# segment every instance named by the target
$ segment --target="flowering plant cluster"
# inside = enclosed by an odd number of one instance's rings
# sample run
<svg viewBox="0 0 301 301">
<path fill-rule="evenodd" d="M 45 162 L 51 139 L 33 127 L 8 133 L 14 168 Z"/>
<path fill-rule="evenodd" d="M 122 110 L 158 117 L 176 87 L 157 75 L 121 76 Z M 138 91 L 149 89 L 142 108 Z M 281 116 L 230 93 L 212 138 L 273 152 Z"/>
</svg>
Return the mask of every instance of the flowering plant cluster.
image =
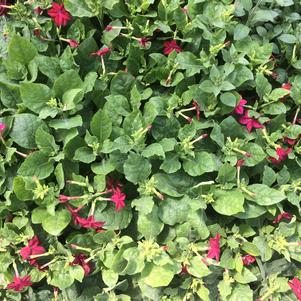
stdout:
<svg viewBox="0 0 301 301">
<path fill-rule="evenodd" d="M 0 256 L 0 301 L 43 300 L 189 301 L 234 301 L 301 300 L 301 141 L 301 24 L 301 2 L 296 0 L 63 0 L 11 1 L 0 0 Z"/>
</svg>

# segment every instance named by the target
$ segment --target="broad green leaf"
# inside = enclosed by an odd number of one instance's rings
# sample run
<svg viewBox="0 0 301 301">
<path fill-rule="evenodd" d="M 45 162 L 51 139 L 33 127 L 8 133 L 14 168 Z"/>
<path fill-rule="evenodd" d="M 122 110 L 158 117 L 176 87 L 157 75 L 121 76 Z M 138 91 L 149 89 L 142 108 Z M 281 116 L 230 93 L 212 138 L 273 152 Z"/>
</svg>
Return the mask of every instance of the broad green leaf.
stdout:
<svg viewBox="0 0 301 301">
<path fill-rule="evenodd" d="M 79 0 L 65 0 L 64 3 L 65 6 L 68 12 L 70 12 L 72 16 L 77 17 L 90 17 L 95 16 L 87 3 L 87 2 Z"/>
<path fill-rule="evenodd" d="M 194 256 L 189 262 L 187 269 L 190 274 L 198 278 L 202 278 L 208 276 L 211 272 L 208 268 L 206 264 L 203 261 L 202 263 L 202 259 L 197 256 Z"/>
<path fill-rule="evenodd" d="M 56 144 L 55 141 L 54 137 L 43 129 L 43 127 L 39 127 L 36 132 L 35 134 L 35 138 L 37 146 L 38 146 L 39 150 L 47 154 L 53 154 L 57 152 L 59 148 Z"/>
<path fill-rule="evenodd" d="M 249 254 L 253 256 L 259 256 L 260 254 L 260 252 L 256 245 L 252 244 L 254 243 L 246 242 L 247 241 L 243 242 L 241 247 L 243 251 L 244 250 L 247 254 Z"/>
<path fill-rule="evenodd" d="M 10 41 L 8 47 L 8 55 L 10 60 L 13 61 L 18 62 L 25 65 L 29 63 L 36 55 L 37 51 L 34 45 L 27 39 L 23 37 L 16 35 L 14 35 Z"/>
<path fill-rule="evenodd" d="M 39 179 L 43 179 L 48 177 L 53 172 L 54 168 L 53 162 L 49 162 L 49 160 L 48 156 L 44 153 L 40 151 L 38 151 L 29 155 L 23 162 L 18 170 L 18 173 L 23 176 L 37 177 Z"/>
<path fill-rule="evenodd" d="M 245 284 L 259 280 L 257 278 L 248 268 L 244 267 L 241 273 L 238 273 L 238 272 L 234 275 L 234 279 L 239 283 Z"/>
<path fill-rule="evenodd" d="M 45 231 L 50 234 L 54 236 L 59 236 L 62 232 L 69 224 L 71 220 L 71 216 L 70 212 L 65 209 L 60 209 L 62 210 L 55 211 L 55 215 L 53 216 L 52 216 L 48 214 L 45 219 L 42 220 L 42 226 Z"/>
<path fill-rule="evenodd" d="M 100 109 L 100 110 L 95 113 L 91 121 L 90 126 L 92 134 L 98 138 L 100 143 L 102 143 L 107 139 L 110 137 L 112 130 L 112 123 L 106 112 L 106 111 Z"/>
<path fill-rule="evenodd" d="M 151 172 L 151 166 L 150 162 L 146 159 L 139 155 L 134 153 L 130 153 L 127 159 L 124 164 L 124 171 L 126 179 L 131 182 L 135 184 L 139 182 L 141 182 L 147 179 Z"/>
<path fill-rule="evenodd" d="M 37 129 L 42 123 L 35 115 L 27 113 L 23 113 L 21 114 L 17 114 L 14 119 L 13 126 L 10 132 L 10 136 L 13 140 L 16 143 L 20 146 L 28 149 L 32 149 L 36 147 L 35 138 L 35 133 Z"/>
<path fill-rule="evenodd" d="M 227 191 L 225 190 L 216 190 L 214 193 L 214 200 L 216 200 L 212 203 L 212 207 L 215 209 L 214 210 L 223 215 L 228 215 L 230 216 L 236 214 L 240 212 L 244 212 L 244 196 L 240 191 L 236 189 L 236 190 Z"/>
<path fill-rule="evenodd" d="M 183 167 L 186 172 L 191 176 L 199 176 L 205 173 L 212 172 L 216 170 L 217 170 L 217 159 L 214 154 L 211 154 L 207 152 L 196 152 L 195 154 L 195 158 L 191 159 L 186 159 L 183 164 Z"/>
<path fill-rule="evenodd" d="M 161 287 L 168 286 L 170 282 L 171 282 L 173 278 L 175 273 L 173 269 L 173 268 L 168 265 L 164 266 L 157 266 L 153 264 L 148 264 L 147 266 L 142 273 L 142 277 L 146 283 L 147 284 L 152 287 Z M 157 276 L 160 275 L 160 277 Z"/>
<path fill-rule="evenodd" d="M 250 28 L 247 26 L 242 24 L 238 24 L 234 29 L 234 40 L 240 40 L 248 36 L 250 31 Z"/>
<path fill-rule="evenodd" d="M 33 196 L 33 194 L 31 190 L 26 189 L 26 184 L 23 177 L 19 176 L 18 176 L 14 178 L 13 183 L 13 190 L 19 200 L 24 200 L 24 201 L 28 200 L 32 200 Z"/>
<path fill-rule="evenodd" d="M 53 119 L 49 121 L 49 126 L 55 129 L 55 130 L 62 129 L 69 129 L 82 126 L 83 120 L 82 122 L 82 117 L 79 115 L 78 115 L 68 118 Z"/>
<path fill-rule="evenodd" d="M 263 184 L 255 184 L 248 186 L 248 188 L 251 192 L 255 193 L 255 197 L 250 199 L 258 204 L 263 206 L 267 206 L 279 203 L 280 202 L 286 198 L 285 194 L 282 192 L 278 190 L 269 187 Z"/>
<path fill-rule="evenodd" d="M 20 86 L 20 91 L 23 102 L 27 108 L 36 113 L 39 113 L 42 108 L 48 104 L 46 104 L 51 98 L 51 89 L 47 86 L 43 84 L 31 83 L 22 83 Z"/>
<path fill-rule="evenodd" d="M 178 54 L 175 61 L 179 64 L 180 69 L 182 69 L 186 70 L 186 76 L 192 76 L 196 74 L 197 73 L 199 73 L 202 67 L 201 61 L 192 53 L 190 52 L 182 52 Z"/>
</svg>

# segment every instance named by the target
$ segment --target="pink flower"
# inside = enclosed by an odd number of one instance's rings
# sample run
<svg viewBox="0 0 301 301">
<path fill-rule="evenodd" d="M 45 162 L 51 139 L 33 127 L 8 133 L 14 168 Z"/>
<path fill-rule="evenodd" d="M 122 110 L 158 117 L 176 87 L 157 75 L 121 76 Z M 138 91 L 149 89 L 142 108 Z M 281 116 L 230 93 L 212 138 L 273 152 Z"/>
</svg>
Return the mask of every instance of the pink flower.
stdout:
<svg viewBox="0 0 301 301">
<path fill-rule="evenodd" d="M 40 8 L 39 6 L 34 9 L 35 14 L 40 15 L 43 13 L 43 9 L 42 11 L 41 6 Z"/>
<path fill-rule="evenodd" d="M 113 194 L 110 199 L 111 201 L 115 203 L 115 209 L 117 212 L 121 210 L 121 209 L 125 207 L 125 203 L 124 201 L 126 197 L 127 196 L 123 193 L 121 191 L 119 187 L 115 187 L 117 188 L 113 188 Z"/>
<path fill-rule="evenodd" d="M 273 163 L 275 164 L 279 164 L 287 158 L 288 154 L 292 152 L 292 148 L 287 148 L 286 150 L 280 147 L 276 149 L 276 152 L 278 156 L 278 158 L 270 157 L 267 159 L 269 160 Z"/>
<path fill-rule="evenodd" d="M 73 220 L 73 221 L 75 225 L 79 224 L 78 222 L 78 218 L 81 218 L 78 216 L 78 212 L 85 206 L 81 206 L 77 208 L 73 208 L 69 205 L 67 205 L 67 210 L 71 213 Z"/>
<path fill-rule="evenodd" d="M 233 112 L 236 114 L 240 115 L 244 114 L 244 105 L 248 104 L 247 103 L 247 100 L 243 99 L 242 98 L 239 102 L 239 104 L 235 107 Z"/>
<path fill-rule="evenodd" d="M 146 43 L 148 42 L 148 39 L 145 37 L 139 39 L 139 44 L 144 47 L 146 47 Z"/>
<path fill-rule="evenodd" d="M 108 24 L 105 28 L 105 31 L 111 31 L 113 28 L 113 26 L 109 25 Z"/>
<path fill-rule="evenodd" d="M 65 10 L 64 5 L 65 4 L 59 4 L 55 2 L 52 2 L 52 8 L 48 10 L 48 14 L 54 21 L 57 26 L 62 26 L 60 25 L 66 26 L 68 22 L 69 21 L 73 18 L 72 17 L 69 12 Z"/>
<path fill-rule="evenodd" d="M 39 239 L 37 235 L 36 235 L 30 240 L 29 240 L 28 244 L 20 250 L 20 254 L 24 260 L 28 260 L 29 264 L 32 265 L 36 265 L 36 259 L 30 259 L 31 256 L 45 253 L 45 251 L 44 247 L 39 245 L 40 243 Z"/>
<path fill-rule="evenodd" d="M 5 123 L 0 122 L 0 134 L 2 134 L 7 127 Z"/>
<path fill-rule="evenodd" d="M 301 283 L 299 279 L 295 277 L 290 281 L 289 280 L 288 284 L 291 288 L 299 301 L 301 300 Z"/>
<path fill-rule="evenodd" d="M 5 15 L 7 11 L 9 8 L 8 4 L 7 6 L 7 1 L 5 0 L 0 0 L 0 16 Z"/>
<path fill-rule="evenodd" d="M 274 225 L 276 223 L 278 223 L 283 219 L 291 220 L 293 216 L 293 215 L 287 212 L 283 212 L 279 214 L 273 221 Z"/>
<path fill-rule="evenodd" d="M 77 255 L 76 255 L 71 265 L 81 265 L 84 270 L 84 275 L 87 276 L 90 272 L 92 268 L 90 263 L 86 261 L 87 257 L 85 254 L 79 254 Z"/>
<path fill-rule="evenodd" d="M 257 129 L 258 128 L 263 128 L 264 126 L 255 119 L 252 118 L 248 116 L 249 110 L 245 111 L 244 115 L 239 118 L 239 123 L 246 125 L 248 132 L 251 132 L 253 128 Z"/>
<path fill-rule="evenodd" d="M 164 45 L 163 53 L 166 55 L 168 55 L 174 50 L 178 53 L 182 51 L 182 49 L 178 44 L 177 46 L 177 42 L 174 40 L 170 40 L 172 41 L 168 41 L 164 42 L 163 47 Z"/>
<path fill-rule="evenodd" d="M 242 257 L 243 265 L 247 266 L 255 262 L 256 260 L 257 259 L 253 256 L 248 254 Z"/>
<path fill-rule="evenodd" d="M 244 159 L 241 159 L 237 160 L 236 166 L 239 167 L 240 167 L 244 164 L 245 160 Z"/>
<path fill-rule="evenodd" d="M 207 258 L 215 258 L 217 262 L 219 261 L 220 257 L 220 237 L 221 237 L 219 233 L 217 233 L 215 237 L 216 238 L 210 238 L 209 241 L 209 246 L 210 244 L 209 250 L 207 256 Z"/>
<path fill-rule="evenodd" d="M 282 86 L 282 88 L 290 91 L 292 87 L 293 86 L 289 83 L 283 83 Z"/>
<path fill-rule="evenodd" d="M 81 227 L 89 229 L 90 228 L 94 229 L 101 228 L 105 223 L 103 222 L 95 221 L 94 216 L 90 215 L 87 219 L 77 216 L 77 222 Z"/>
<path fill-rule="evenodd" d="M 194 99 L 193 104 L 193 105 L 196 111 L 196 116 L 197 120 L 200 120 L 200 109 L 198 104 Z"/>
<path fill-rule="evenodd" d="M 298 139 L 292 139 L 287 137 L 283 137 L 283 141 L 288 144 L 291 145 L 292 145 L 296 144 L 297 140 Z"/>
<path fill-rule="evenodd" d="M 7 285 L 7 289 L 12 289 L 16 291 L 16 292 L 20 292 L 24 287 L 28 286 L 32 286 L 32 282 L 30 280 L 31 277 L 29 275 L 21 278 L 18 276 L 14 276 L 13 281 Z"/>
<path fill-rule="evenodd" d="M 116 188 L 117 187 L 121 188 L 121 185 L 119 181 L 114 179 L 115 178 L 108 178 L 106 182 L 106 185 L 107 189 L 111 190 Z"/>
<path fill-rule="evenodd" d="M 107 53 L 110 52 L 110 48 L 106 47 L 102 49 L 95 52 L 91 53 L 92 56 L 99 56 L 99 57 L 103 56 Z"/>
<path fill-rule="evenodd" d="M 71 48 L 77 48 L 79 45 L 80 44 L 76 41 L 72 39 L 68 39 L 67 41 L 69 44 Z"/>
</svg>

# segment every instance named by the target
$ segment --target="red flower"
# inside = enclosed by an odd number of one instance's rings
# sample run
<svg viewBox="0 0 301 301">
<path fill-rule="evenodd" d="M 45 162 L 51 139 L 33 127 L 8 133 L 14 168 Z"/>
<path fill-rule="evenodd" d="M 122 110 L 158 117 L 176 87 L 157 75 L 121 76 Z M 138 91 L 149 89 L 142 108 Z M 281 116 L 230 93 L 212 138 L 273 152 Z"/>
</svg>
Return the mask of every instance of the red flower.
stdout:
<svg viewBox="0 0 301 301">
<path fill-rule="evenodd" d="M 170 40 L 172 41 L 168 41 L 164 42 L 163 47 L 164 45 L 163 53 L 166 55 L 170 54 L 174 49 L 177 53 L 178 53 L 182 51 L 182 49 L 178 44 L 177 46 L 177 42 L 174 40 Z"/>
<path fill-rule="evenodd" d="M 290 91 L 292 87 L 293 86 L 289 83 L 284 83 L 283 85 L 282 83 L 282 88 Z"/>
<path fill-rule="evenodd" d="M 90 272 L 92 267 L 91 266 L 89 262 L 86 262 L 87 256 L 83 254 L 80 254 L 76 255 L 71 265 L 81 265 L 84 270 L 84 275 L 87 276 Z"/>
<path fill-rule="evenodd" d="M 255 262 L 256 260 L 256 258 L 255 257 L 248 254 L 242 257 L 243 265 L 247 266 Z"/>
<path fill-rule="evenodd" d="M 40 15 L 44 12 L 43 11 L 39 6 L 34 9 L 35 14 Z"/>
<path fill-rule="evenodd" d="M 284 142 L 290 145 L 292 145 L 296 144 L 297 140 L 298 139 L 293 139 L 286 137 L 284 137 L 283 140 Z"/>
<path fill-rule="evenodd" d="M 4 131 L 7 127 L 5 123 L 0 122 L 0 135 L 3 131 L 4 133 Z"/>
<path fill-rule="evenodd" d="M 291 220 L 293 216 L 293 215 L 287 212 L 283 212 L 279 214 L 273 221 L 274 225 L 276 223 L 278 223 L 283 219 Z"/>
<path fill-rule="evenodd" d="M 182 263 L 182 268 L 179 274 L 181 275 L 185 274 L 189 274 L 188 270 L 187 269 L 187 265 L 183 265 Z"/>
<path fill-rule="evenodd" d="M 67 41 L 69 44 L 71 48 L 77 48 L 79 45 L 80 44 L 76 41 L 72 39 L 68 39 Z"/>
<path fill-rule="evenodd" d="M 7 4 L 7 1 L 5 0 L 0 0 L 0 16 L 4 15 L 7 11 L 9 7 Z"/>
<path fill-rule="evenodd" d="M 299 301 L 301 300 L 301 283 L 299 279 L 295 277 L 290 281 L 289 280 L 288 284 L 291 288 Z"/>
<path fill-rule="evenodd" d="M 72 19 L 72 17 L 69 12 L 65 10 L 64 5 L 65 4 L 59 4 L 55 2 L 52 2 L 52 8 L 48 10 L 48 14 L 54 21 L 57 26 L 62 26 L 60 25 L 66 26 L 68 22 L 68 21 Z"/>
<path fill-rule="evenodd" d="M 95 52 L 91 53 L 92 56 L 99 56 L 99 57 L 103 56 L 110 51 L 110 48 L 106 47 L 102 49 Z"/>
<path fill-rule="evenodd" d="M 139 44 L 144 47 L 146 47 L 146 43 L 148 42 L 148 39 L 144 37 L 139 39 Z"/>
<path fill-rule="evenodd" d="M 196 116 L 197 120 L 200 120 L 200 109 L 198 103 L 195 101 L 193 101 L 193 105 L 196 111 Z"/>
<path fill-rule="evenodd" d="M 235 107 L 233 112 L 236 114 L 240 115 L 244 114 L 244 105 L 248 104 L 247 103 L 247 100 L 243 99 L 242 98 L 239 102 L 239 104 Z"/>
<path fill-rule="evenodd" d="M 24 260 L 28 260 L 29 264 L 32 265 L 36 265 L 36 259 L 30 259 L 31 254 L 32 255 L 36 255 L 45 253 L 45 251 L 44 247 L 39 245 L 40 243 L 39 239 L 37 235 L 36 235 L 30 240 L 29 240 L 28 244 L 20 250 L 20 254 Z"/>
<path fill-rule="evenodd" d="M 113 26 L 109 25 L 108 24 L 105 28 L 105 31 L 111 31 L 113 28 Z"/>
<path fill-rule="evenodd" d="M 217 262 L 219 261 L 220 257 L 220 245 L 219 240 L 220 242 L 220 237 L 221 237 L 219 233 L 217 233 L 215 237 L 216 238 L 210 238 L 209 241 L 210 247 L 207 256 L 207 258 L 215 258 Z"/>
<path fill-rule="evenodd" d="M 275 164 L 279 164 L 287 158 L 288 154 L 292 152 L 292 148 L 290 148 L 286 149 L 286 150 L 280 147 L 276 149 L 276 152 L 278 156 L 278 159 L 273 157 L 269 157 L 268 160 L 269 160 L 273 163 Z"/>
<path fill-rule="evenodd" d="M 110 199 L 111 201 L 115 203 L 115 209 L 117 212 L 121 210 L 121 209 L 125 207 L 125 205 L 124 201 L 126 197 L 127 196 L 123 193 L 121 191 L 119 187 L 115 187 L 117 188 L 113 188 L 113 194 Z"/>
<path fill-rule="evenodd" d="M 13 281 L 7 285 L 7 289 L 12 289 L 18 292 L 19 292 L 26 286 L 30 286 L 32 285 L 32 281 L 31 283 L 30 279 L 32 277 L 28 276 L 24 276 L 23 278 L 21 278 L 18 276 L 14 276 Z"/>
<path fill-rule="evenodd" d="M 245 160 L 244 159 L 241 159 L 237 160 L 236 166 L 239 167 L 240 167 L 244 164 Z"/>
<path fill-rule="evenodd" d="M 263 125 L 257 121 L 258 120 L 252 118 L 248 116 L 249 111 L 247 110 L 244 115 L 239 118 L 239 123 L 246 125 L 248 132 L 251 132 L 253 128 L 263 128 Z"/>
<path fill-rule="evenodd" d="M 78 212 L 85 206 L 80 206 L 80 207 L 73 209 L 75 208 L 73 208 L 69 205 L 67 205 L 67 210 L 71 213 L 73 220 L 74 224 L 77 225 L 78 223 L 78 221 L 77 221 L 79 217 L 78 214 Z"/>
<path fill-rule="evenodd" d="M 121 185 L 119 181 L 114 179 L 115 178 L 108 178 L 106 182 L 106 186 L 108 190 L 110 190 L 114 189 L 118 187 L 119 188 L 121 188 Z"/>
<path fill-rule="evenodd" d="M 76 220 L 79 225 L 84 228 L 90 228 L 94 229 L 101 228 L 105 223 L 103 222 L 95 221 L 94 216 L 90 215 L 87 219 L 77 216 Z"/>
</svg>

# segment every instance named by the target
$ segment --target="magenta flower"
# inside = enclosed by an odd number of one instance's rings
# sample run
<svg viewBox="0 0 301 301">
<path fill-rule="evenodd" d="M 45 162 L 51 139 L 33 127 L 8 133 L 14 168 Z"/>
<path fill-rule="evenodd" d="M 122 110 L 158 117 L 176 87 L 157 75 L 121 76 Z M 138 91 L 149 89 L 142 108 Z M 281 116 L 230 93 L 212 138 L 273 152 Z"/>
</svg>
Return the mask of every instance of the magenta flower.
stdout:
<svg viewBox="0 0 301 301">
<path fill-rule="evenodd" d="M 209 246 L 210 244 L 209 250 L 207 256 L 207 258 L 215 258 L 217 262 L 219 261 L 220 257 L 220 237 L 221 237 L 219 233 L 217 233 L 215 237 L 216 238 L 210 238 L 209 241 Z"/>
<path fill-rule="evenodd" d="M 121 191 L 119 187 L 115 187 L 117 188 L 113 188 L 113 194 L 110 198 L 111 201 L 115 203 L 115 208 L 116 212 L 120 211 L 121 209 L 125 207 L 125 203 L 124 201 L 126 197 L 127 196 L 123 193 Z"/>
<path fill-rule="evenodd" d="M 194 100 L 193 103 L 193 105 L 196 111 L 196 117 L 199 122 L 200 118 L 200 108 L 197 102 Z"/>
<path fill-rule="evenodd" d="M 299 279 L 295 277 L 290 281 L 289 280 L 288 284 L 291 288 L 299 301 L 301 300 L 301 283 Z"/>
<path fill-rule="evenodd" d="M 53 20 L 57 26 L 66 26 L 68 22 L 69 21 L 73 18 L 72 17 L 69 12 L 65 10 L 64 5 L 65 4 L 59 4 L 55 2 L 52 2 L 52 8 L 48 10 L 48 14 Z"/>
<path fill-rule="evenodd" d="M 253 256 L 248 254 L 242 257 L 243 265 L 247 266 L 255 262 L 256 260 L 257 259 Z"/>
<path fill-rule="evenodd" d="M 68 39 L 67 41 L 69 44 L 71 48 L 77 48 L 79 45 L 80 44 L 76 41 L 72 39 Z"/>
<path fill-rule="evenodd" d="M 287 137 L 283 137 L 283 141 L 288 144 L 291 145 L 295 145 L 297 141 L 297 139 L 292 139 Z"/>
<path fill-rule="evenodd" d="M 31 277 L 29 275 L 22 277 L 22 278 L 18 276 L 14 276 L 13 281 L 7 285 L 7 289 L 12 289 L 16 291 L 16 292 L 20 292 L 24 287 L 28 286 L 32 286 L 32 282 L 30 280 Z"/>
<path fill-rule="evenodd" d="M 269 160 L 273 163 L 275 164 L 279 164 L 287 158 L 288 154 L 292 152 L 292 148 L 287 148 L 286 150 L 281 147 L 280 147 L 276 149 L 276 152 L 278 156 L 278 158 L 270 157 L 267 159 Z"/>
<path fill-rule="evenodd" d="M 109 25 L 108 24 L 105 28 L 105 31 L 111 31 L 113 28 L 113 26 Z"/>
<path fill-rule="evenodd" d="M 283 219 L 291 220 L 293 216 L 293 215 L 287 212 L 283 212 L 278 215 L 277 216 L 273 221 L 274 225 L 276 223 L 278 223 Z"/>
<path fill-rule="evenodd" d="M 238 121 L 239 121 L 240 124 L 245 125 L 249 133 L 250 132 L 251 132 L 253 128 L 257 129 L 258 128 L 263 128 L 264 126 L 259 122 L 255 119 L 252 118 L 248 116 L 249 110 L 245 111 L 244 115 L 240 117 Z"/>
<path fill-rule="evenodd" d="M 89 229 L 89 228 L 93 229 L 97 229 L 102 227 L 105 223 L 103 222 L 95 221 L 94 216 L 90 215 L 87 219 L 77 216 L 77 222 L 81 227 Z"/>
<path fill-rule="evenodd" d="M 7 127 L 5 123 L 0 122 L 0 134 L 2 134 Z"/>
<path fill-rule="evenodd" d="M 110 48 L 106 47 L 102 49 L 95 52 L 91 53 L 92 56 L 97 56 L 101 57 L 105 55 L 106 53 L 110 52 Z"/>
<path fill-rule="evenodd" d="M 243 159 L 239 159 L 238 161 L 237 159 L 236 166 L 236 167 L 240 167 L 244 164 L 245 160 Z"/>
<path fill-rule="evenodd" d="M 244 105 L 248 104 L 247 103 L 247 100 L 243 99 L 242 98 L 239 102 L 239 104 L 235 107 L 233 112 L 236 114 L 240 115 L 244 114 Z"/>
<path fill-rule="evenodd" d="M 165 55 L 169 55 L 172 51 L 176 51 L 178 53 L 182 51 L 182 49 L 178 44 L 177 46 L 177 42 L 174 40 L 170 40 L 172 41 L 168 41 L 164 42 L 163 46 L 164 46 L 163 52 Z"/>
<path fill-rule="evenodd" d="M 71 265 L 78 265 L 82 266 L 82 267 L 84 271 L 84 275 L 87 276 L 90 272 L 92 268 L 90 263 L 86 261 L 87 257 L 85 254 L 79 254 L 77 255 L 76 255 Z"/>
<path fill-rule="evenodd" d="M 20 254 L 24 260 L 28 260 L 29 264 L 32 265 L 36 265 L 36 259 L 33 259 L 29 258 L 33 255 L 36 255 L 45 253 L 45 250 L 43 246 L 40 246 L 40 242 L 38 236 L 36 235 L 30 240 L 29 240 L 28 244 L 20 250 Z"/>
<path fill-rule="evenodd" d="M 8 4 L 7 6 L 7 1 L 5 0 L 0 0 L 0 16 L 5 15 L 7 11 L 9 8 Z"/>
<path fill-rule="evenodd" d="M 289 83 L 284 83 L 283 85 L 282 83 L 282 88 L 290 91 L 292 87 L 293 86 Z"/>
<path fill-rule="evenodd" d="M 139 39 L 139 44 L 144 47 L 146 47 L 146 45 L 148 41 L 149 40 L 145 37 Z"/>
</svg>

